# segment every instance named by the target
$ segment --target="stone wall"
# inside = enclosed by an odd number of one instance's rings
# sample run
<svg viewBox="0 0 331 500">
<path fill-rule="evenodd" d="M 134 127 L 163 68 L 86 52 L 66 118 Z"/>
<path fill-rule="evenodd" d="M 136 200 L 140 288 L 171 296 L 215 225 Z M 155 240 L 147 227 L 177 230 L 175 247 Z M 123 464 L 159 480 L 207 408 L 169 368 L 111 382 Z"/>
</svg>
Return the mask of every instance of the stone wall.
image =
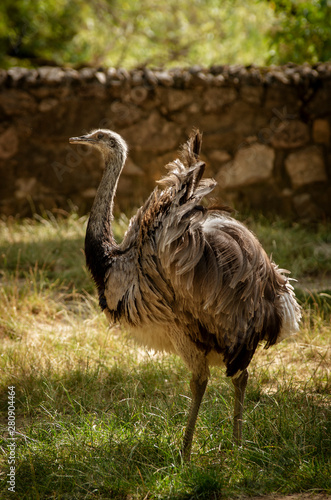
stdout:
<svg viewBox="0 0 331 500">
<path fill-rule="evenodd" d="M 194 127 L 199 127 L 203 134 L 203 158 L 207 163 L 206 175 L 216 177 L 218 187 L 215 196 L 238 208 L 243 206 L 267 212 L 271 210 L 294 218 L 317 219 L 331 216 L 331 64 L 295 66 L 291 64 L 283 67 L 222 66 L 205 69 L 198 67 L 165 71 L 111 69 L 103 70 L 85 68 L 79 71 L 47 67 L 30 70 L 19 68 L 0 70 L 0 210 L 1 214 L 26 216 L 35 211 L 58 208 L 66 210 L 73 204 L 86 212 L 90 207 L 102 173 L 102 162 L 98 155 L 85 147 L 69 146 L 67 139 L 98 127 L 112 128 L 124 136 L 130 146 L 130 157 L 118 186 L 117 209 L 124 211 L 139 205 L 153 188 L 157 179 L 164 174 L 164 165 L 174 157 L 177 149 Z"/>
</svg>

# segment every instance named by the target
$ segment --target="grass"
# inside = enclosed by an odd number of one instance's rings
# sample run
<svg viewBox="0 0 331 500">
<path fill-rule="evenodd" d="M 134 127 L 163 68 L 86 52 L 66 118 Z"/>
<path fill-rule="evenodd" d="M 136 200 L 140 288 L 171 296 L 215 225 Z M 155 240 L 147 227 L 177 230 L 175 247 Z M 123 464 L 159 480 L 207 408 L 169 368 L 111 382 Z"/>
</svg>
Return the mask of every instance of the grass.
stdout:
<svg viewBox="0 0 331 500">
<path fill-rule="evenodd" d="M 308 227 L 277 220 L 271 223 L 262 217 L 245 217 L 248 223 L 280 266 L 290 268 L 303 285 L 297 291 L 303 306 L 302 328 L 298 335 L 268 350 L 260 349 L 252 361 L 246 401 L 243 448 L 235 449 L 231 441 L 233 396 L 232 386 L 220 369 L 214 369 L 198 419 L 191 465 L 183 466 L 178 457 L 189 404 L 189 374 L 180 360 L 174 356 L 155 355 L 137 347 L 118 327 L 110 328 L 99 310 L 90 278 L 84 267 L 83 244 L 86 221 L 75 214 L 55 218 L 49 213 L 46 217 L 20 221 L 9 219 L 0 223 L 1 288 L 0 293 L 0 422 L 2 427 L 0 489 L 0 498 L 30 499 L 212 499 L 269 494 L 289 494 L 299 492 L 331 492 L 330 465 L 330 319 L 331 233 L 329 224 Z M 7 387 L 16 386 L 16 493 L 7 491 L 8 455 L 7 414 L 8 410 Z M 116 222 L 116 233 L 120 237 L 126 222 L 124 216 Z M 310 283 L 318 290 L 311 292 Z"/>
</svg>

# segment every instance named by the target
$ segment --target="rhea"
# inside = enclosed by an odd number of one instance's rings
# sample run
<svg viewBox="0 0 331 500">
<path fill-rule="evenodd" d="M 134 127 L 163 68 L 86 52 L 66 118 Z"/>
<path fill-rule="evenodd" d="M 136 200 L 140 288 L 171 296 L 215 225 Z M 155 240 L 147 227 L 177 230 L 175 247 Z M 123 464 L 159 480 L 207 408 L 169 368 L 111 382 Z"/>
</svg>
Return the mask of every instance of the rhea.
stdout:
<svg viewBox="0 0 331 500">
<path fill-rule="evenodd" d="M 190 386 L 193 395 L 181 452 L 185 462 L 190 460 L 193 435 L 200 405 L 206 388 L 212 365 L 223 365 L 234 386 L 234 408 L 233 439 L 238 445 L 241 441 L 244 398 L 248 375 L 247 368 L 259 343 L 264 342 L 267 348 L 297 331 L 300 318 L 300 310 L 285 271 L 279 269 L 269 258 L 252 232 L 228 214 L 226 207 L 209 207 L 201 203 L 202 198 L 213 190 L 216 184 L 213 179 L 203 179 L 205 163 L 199 159 L 202 135 L 195 130 L 180 152 L 178 159 L 167 165 L 168 173 L 157 185 L 145 203 L 131 220 L 122 242 L 118 244 L 114 239 L 112 228 L 114 198 L 119 178 L 125 163 L 128 151 L 127 144 L 119 134 L 109 130 L 99 129 L 82 136 L 69 138 L 70 144 L 86 144 L 100 151 L 104 158 L 105 168 L 90 214 L 86 233 L 85 246 L 86 262 L 97 287 L 100 306 L 111 323 L 121 323 L 137 341 L 150 349 L 174 353 L 180 356 L 192 374 Z"/>
</svg>

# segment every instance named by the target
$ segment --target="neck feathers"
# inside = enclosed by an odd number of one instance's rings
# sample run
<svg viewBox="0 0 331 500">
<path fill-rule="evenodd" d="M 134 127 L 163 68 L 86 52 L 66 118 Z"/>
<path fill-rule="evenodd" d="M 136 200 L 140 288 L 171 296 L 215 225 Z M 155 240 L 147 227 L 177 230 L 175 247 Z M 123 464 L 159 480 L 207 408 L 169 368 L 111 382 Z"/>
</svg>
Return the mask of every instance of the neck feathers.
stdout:
<svg viewBox="0 0 331 500">
<path fill-rule="evenodd" d="M 111 260 L 112 256 L 117 252 L 118 246 L 114 238 L 111 226 L 113 218 L 113 207 L 116 190 L 119 177 L 125 162 L 125 155 L 123 154 L 108 156 L 104 155 L 106 165 L 105 170 L 96 195 L 91 211 L 86 233 L 85 246 L 86 263 L 98 288 L 100 301 L 104 291 L 104 277 Z"/>
</svg>

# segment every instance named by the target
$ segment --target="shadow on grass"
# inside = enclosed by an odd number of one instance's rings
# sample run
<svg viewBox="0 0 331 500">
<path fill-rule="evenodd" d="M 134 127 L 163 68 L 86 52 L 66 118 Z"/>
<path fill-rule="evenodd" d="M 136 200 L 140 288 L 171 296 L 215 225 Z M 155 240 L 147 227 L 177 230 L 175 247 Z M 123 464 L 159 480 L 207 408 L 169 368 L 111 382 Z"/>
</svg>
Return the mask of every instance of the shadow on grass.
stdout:
<svg viewBox="0 0 331 500">
<path fill-rule="evenodd" d="M 314 395 L 285 386 L 272 395 L 266 395 L 260 392 L 255 382 L 250 382 L 247 393 L 245 432 L 245 441 L 242 449 L 232 448 L 230 438 L 232 422 L 227 421 L 225 431 L 221 432 L 220 419 L 222 412 L 232 406 L 232 392 L 228 385 L 217 400 L 216 379 L 211 382 L 214 398 L 208 398 L 202 407 L 195 442 L 195 452 L 191 465 L 183 467 L 178 458 L 178 452 L 186 419 L 188 400 L 179 395 L 187 392 L 184 370 L 174 373 L 174 367 L 167 363 L 162 364 L 149 361 L 141 364 L 134 370 L 116 367 L 107 370 L 102 366 L 65 372 L 61 375 L 52 373 L 51 368 L 43 374 L 27 376 L 23 374 L 15 382 L 17 427 L 16 494 L 7 498 L 33 499 L 38 498 L 110 498 L 211 499 L 242 494 L 263 494 L 272 491 L 287 493 L 310 490 L 325 491 L 331 488 L 329 471 L 331 426 L 326 397 L 318 399 Z M 7 403 L 7 389 L 3 388 L 0 393 L 2 420 L 6 421 Z M 1 498 L 6 498 L 7 488 L 4 478 L 1 487 Z M 221 433 L 225 438 L 224 446 L 218 447 Z M 6 455 L 6 440 L 2 447 Z"/>
</svg>

